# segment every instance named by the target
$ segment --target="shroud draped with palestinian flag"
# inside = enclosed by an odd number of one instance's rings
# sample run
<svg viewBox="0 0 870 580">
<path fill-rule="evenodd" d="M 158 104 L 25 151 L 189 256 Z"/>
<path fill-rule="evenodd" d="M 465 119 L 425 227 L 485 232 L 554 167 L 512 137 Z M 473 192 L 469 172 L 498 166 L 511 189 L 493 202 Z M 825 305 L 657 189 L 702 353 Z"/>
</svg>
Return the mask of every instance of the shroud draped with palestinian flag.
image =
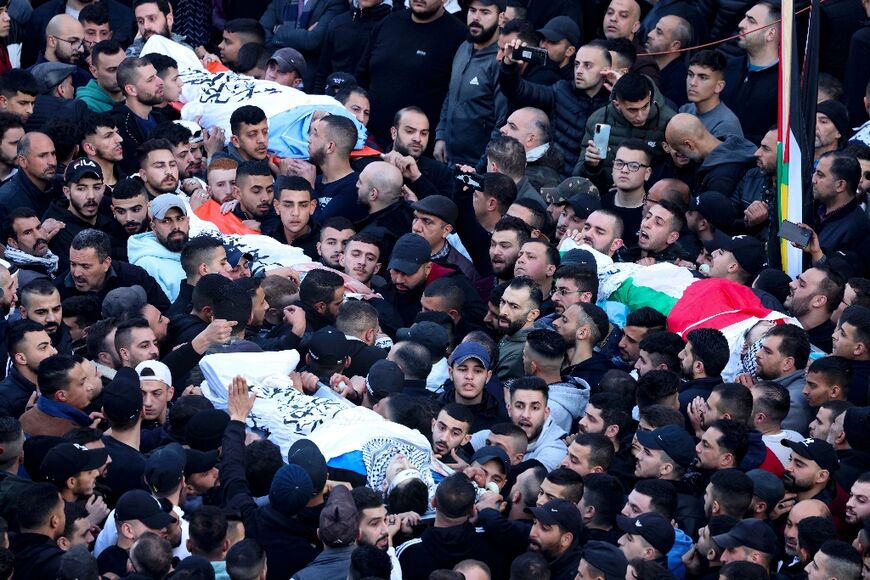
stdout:
<svg viewBox="0 0 870 580">
<path fill-rule="evenodd" d="M 779 77 L 777 138 L 778 144 L 777 191 L 777 226 L 784 220 L 800 223 L 812 224 L 812 206 L 811 183 L 813 160 L 818 72 L 819 20 L 820 11 L 819 0 L 812 0 L 803 67 L 799 62 L 793 0 L 783 0 L 782 9 Z M 768 252 L 772 256 L 779 255 L 783 270 L 794 278 L 803 271 L 804 254 L 785 240 L 779 239 L 780 253 Z M 771 211 L 771 223 L 775 217 Z M 771 244 L 777 239 L 771 237 Z"/>
</svg>

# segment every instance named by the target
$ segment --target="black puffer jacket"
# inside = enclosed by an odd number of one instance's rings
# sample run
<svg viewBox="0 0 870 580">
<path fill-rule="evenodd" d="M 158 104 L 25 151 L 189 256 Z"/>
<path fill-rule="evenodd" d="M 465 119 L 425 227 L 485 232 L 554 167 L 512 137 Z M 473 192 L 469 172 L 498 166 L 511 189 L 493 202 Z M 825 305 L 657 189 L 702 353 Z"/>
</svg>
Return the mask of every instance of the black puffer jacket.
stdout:
<svg viewBox="0 0 870 580">
<path fill-rule="evenodd" d="M 554 140 L 565 157 L 565 168 L 562 174 L 569 175 L 585 146 L 583 138 L 587 120 L 595 111 L 607 105 L 609 101 L 609 92 L 604 89 L 600 90 L 594 97 L 589 97 L 585 92 L 575 90 L 573 82 L 562 80 L 551 86 L 547 86 L 530 83 L 521 79 L 517 65 L 501 65 L 500 84 L 503 92 L 513 107 L 530 106 L 540 108 L 549 114 L 553 129 Z"/>
</svg>

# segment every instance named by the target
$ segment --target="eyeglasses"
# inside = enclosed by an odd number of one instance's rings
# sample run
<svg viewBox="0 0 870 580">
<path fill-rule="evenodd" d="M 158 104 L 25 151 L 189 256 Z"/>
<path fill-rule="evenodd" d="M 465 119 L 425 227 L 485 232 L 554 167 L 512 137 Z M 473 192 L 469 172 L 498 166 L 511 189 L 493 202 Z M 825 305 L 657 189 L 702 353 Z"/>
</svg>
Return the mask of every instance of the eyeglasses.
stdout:
<svg viewBox="0 0 870 580">
<path fill-rule="evenodd" d="M 616 159 L 613 166 L 615 170 L 620 171 L 626 167 L 629 171 L 629 172 L 634 173 L 638 172 L 641 168 L 645 168 L 650 167 L 649 165 L 638 163 L 640 162 L 626 162 L 622 160 Z"/>
<path fill-rule="evenodd" d="M 75 49 L 83 46 L 84 42 L 84 39 L 77 38 L 73 37 L 74 38 L 67 39 L 53 35 L 50 35 L 57 40 L 69 43 L 72 49 Z"/>
<path fill-rule="evenodd" d="M 565 296 L 570 294 L 577 293 L 583 293 L 588 291 L 580 290 L 569 290 L 566 288 L 555 288 L 553 291 L 553 295 Z"/>
</svg>

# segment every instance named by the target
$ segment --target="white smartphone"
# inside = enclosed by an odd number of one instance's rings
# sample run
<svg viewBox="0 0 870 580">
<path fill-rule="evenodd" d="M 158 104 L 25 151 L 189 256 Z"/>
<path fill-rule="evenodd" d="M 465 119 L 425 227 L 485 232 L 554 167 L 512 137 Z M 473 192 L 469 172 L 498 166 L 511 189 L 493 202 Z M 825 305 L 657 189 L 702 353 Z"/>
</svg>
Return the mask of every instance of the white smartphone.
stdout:
<svg viewBox="0 0 870 580">
<path fill-rule="evenodd" d="M 594 130 L 593 141 L 597 149 L 602 160 L 606 159 L 607 155 L 611 130 L 611 126 L 608 124 L 596 124 Z"/>
</svg>

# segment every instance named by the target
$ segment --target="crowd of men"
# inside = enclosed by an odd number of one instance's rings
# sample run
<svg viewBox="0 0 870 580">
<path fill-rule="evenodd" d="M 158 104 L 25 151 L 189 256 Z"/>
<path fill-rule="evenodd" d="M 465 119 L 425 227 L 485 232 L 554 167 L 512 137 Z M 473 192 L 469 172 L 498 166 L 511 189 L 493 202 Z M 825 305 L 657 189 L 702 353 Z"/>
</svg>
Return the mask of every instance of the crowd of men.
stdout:
<svg viewBox="0 0 870 580">
<path fill-rule="evenodd" d="M 777 0 L 270 0 L 0 0 L 0 357 L 0 579 L 153 579 L 666 580 L 869 579 L 870 571 L 870 66 L 870 1 L 829 0 L 820 6 L 820 55 L 812 183 L 812 218 L 789 233 L 779 224 L 776 127 L 781 13 Z M 156 35 L 193 50 L 203 66 L 337 99 L 348 114 L 312 114 L 305 160 L 273 155 L 269 118 L 254 102 L 236 107 L 227 128 L 201 126 L 183 113 L 185 65 L 145 46 Z M 237 375 L 218 399 L 204 385 L 203 357 L 287 351 L 300 355 L 285 387 L 316 406 L 342 405 L 356 417 L 314 429 L 349 429 L 366 419 L 389 454 L 376 470 L 361 443 L 338 456 L 297 432 L 287 453 L 269 435 L 291 427 L 252 422 L 259 386 Z M 744 297 L 754 315 L 777 311 L 735 338 L 700 322 L 683 335 L 670 332 L 666 308 L 611 301 L 604 262 L 641 268 L 666 263 Z M 794 280 L 780 269 L 780 233 L 803 249 L 807 267 Z M 266 268 L 259 249 L 278 245 L 295 261 Z M 423 460 L 391 434 L 426 440 Z M 245 233 L 246 246 L 220 233 Z"/>
</svg>

